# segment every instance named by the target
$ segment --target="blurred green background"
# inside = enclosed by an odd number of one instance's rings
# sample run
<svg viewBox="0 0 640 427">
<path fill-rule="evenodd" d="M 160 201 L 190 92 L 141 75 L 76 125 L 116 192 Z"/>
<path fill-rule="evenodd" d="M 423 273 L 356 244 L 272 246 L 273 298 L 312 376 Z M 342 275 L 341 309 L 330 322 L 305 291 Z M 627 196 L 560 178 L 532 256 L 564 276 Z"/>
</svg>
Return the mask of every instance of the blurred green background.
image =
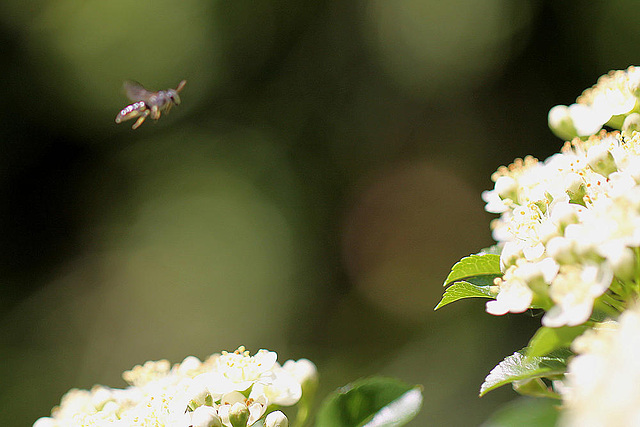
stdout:
<svg viewBox="0 0 640 427">
<path fill-rule="evenodd" d="M 69 388 L 104 384 L 122 388 L 121 372 L 145 361 L 166 358 L 176 363 L 191 354 L 201 357 L 244 344 L 252 353 L 264 347 L 278 352 L 280 361 L 305 357 L 317 363 L 321 377 L 320 396 L 363 375 L 382 374 L 425 385 L 424 409 L 412 425 L 476 426 L 516 394 L 508 388 L 477 398 L 482 379 L 499 360 L 525 345 L 540 319 L 527 314 L 497 318 L 485 314 L 482 300 L 464 301 L 434 313 L 448 270 L 456 260 L 492 243 L 480 192 L 491 187 L 490 174 L 499 166 L 527 153 L 543 159 L 562 146 L 546 127 L 546 113 L 554 104 L 567 104 L 606 71 L 640 63 L 640 36 L 631 1 L 415 0 L 394 1 L 270 0 L 257 1 L 155 0 L 4 0 L 0 5 L 1 76 L 0 133 L 0 426 L 24 426 L 47 414 Z M 116 113 L 128 103 L 120 88 L 124 79 L 136 79 L 152 89 L 167 89 L 186 79 L 181 105 L 155 123 L 150 119 L 137 130 L 113 123 Z"/>
</svg>

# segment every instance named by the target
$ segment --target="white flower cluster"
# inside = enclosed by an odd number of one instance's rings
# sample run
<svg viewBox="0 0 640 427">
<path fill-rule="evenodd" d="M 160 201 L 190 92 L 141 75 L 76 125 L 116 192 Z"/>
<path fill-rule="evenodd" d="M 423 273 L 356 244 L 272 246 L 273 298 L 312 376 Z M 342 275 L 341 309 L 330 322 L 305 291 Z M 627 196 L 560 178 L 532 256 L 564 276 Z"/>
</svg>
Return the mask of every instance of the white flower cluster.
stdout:
<svg viewBox="0 0 640 427">
<path fill-rule="evenodd" d="M 483 193 L 487 211 L 502 215 L 492 222 L 493 236 L 501 247 L 501 266 L 504 276 L 491 288 L 497 298 L 487 303 L 487 312 L 496 315 L 521 312 L 533 306 L 547 310 L 542 320 L 544 326 L 553 327 L 579 325 L 588 320 L 596 303 L 606 312 L 620 311 L 637 290 L 633 281 L 638 275 L 638 249 L 640 245 L 640 132 L 624 138 L 619 132 L 603 132 L 586 140 L 575 139 L 565 145 L 561 151 L 542 162 L 530 157 L 499 169 L 492 178 L 495 183 L 494 189 Z"/>
<path fill-rule="evenodd" d="M 564 381 L 556 385 L 563 398 L 563 411 L 560 425 L 567 427 L 605 427 L 640 426 L 640 416 L 640 364 L 637 357 L 640 353 L 640 306 L 624 312 L 617 321 L 604 322 L 575 340 L 572 346 L 573 351 L 579 354 L 570 361 Z"/>
<path fill-rule="evenodd" d="M 253 357 L 242 346 L 234 352 L 224 352 L 212 355 L 203 362 L 192 356 L 187 357 L 182 363 L 171 366 L 167 360 L 145 362 L 124 373 L 123 378 L 131 385 L 124 389 L 116 389 L 103 386 L 94 386 L 90 391 L 74 389 L 65 394 L 59 406 L 53 409 L 51 417 L 43 417 L 35 422 L 34 427 L 125 426 L 154 427 L 158 426 L 185 427 L 242 427 L 254 425 L 260 419 L 268 427 L 286 427 L 289 419 L 280 411 L 273 411 L 265 416 L 267 409 L 295 405 L 302 398 L 303 390 L 312 389 L 317 379 L 317 371 L 313 363 L 305 359 L 287 361 L 281 366 L 277 361 L 277 353 L 260 349 Z"/>
<path fill-rule="evenodd" d="M 605 125 L 621 130 L 636 129 L 640 123 L 638 96 L 640 92 L 640 68 L 632 66 L 625 70 L 615 70 L 599 78 L 597 84 L 583 92 L 581 96 L 577 98 L 576 103 L 569 106 L 559 105 L 550 110 L 548 118 L 549 126 L 556 135 L 566 140 L 595 134 Z"/>
</svg>

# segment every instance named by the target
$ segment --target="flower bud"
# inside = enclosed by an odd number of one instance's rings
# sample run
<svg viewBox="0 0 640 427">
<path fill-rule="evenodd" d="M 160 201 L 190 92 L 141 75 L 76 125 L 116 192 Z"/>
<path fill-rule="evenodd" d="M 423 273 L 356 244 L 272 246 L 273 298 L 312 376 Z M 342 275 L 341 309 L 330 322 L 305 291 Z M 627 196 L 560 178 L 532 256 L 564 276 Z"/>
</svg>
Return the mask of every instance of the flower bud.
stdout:
<svg viewBox="0 0 640 427">
<path fill-rule="evenodd" d="M 296 361 L 290 360 L 284 363 L 283 368 L 295 377 L 295 379 L 301 384 L 304 390 L 306 384 L 317 384 L 318 380 L 318 372 L 314 363 L 307 359 L 300 359 Z"/>
<path fill-rule="evenodd" d="M 546 253 L 560 264 L 569 264 L 575 262 L 576 259 L 574 251 L 573 242 L 569 239 L 560 236 L 551 239 L 546 246 Z"/>
<path fill-rule="evenodd" d="M 47 417 L 42 417 L 35 421 L 35 422 L 32 427 L 54 427 L 58 424 L 56 422 L 53 418 Z"/>
<path fill-rule="evenodd" d="M 237 402 L 229 409 L 229 420 L 233 427 L 246 427 L 250 414 L 249 410 L 245 404 Z"/>
<path fill-rule="evenodd" d="M 197 357 L 193 356 L 189 356 L 184 359 L 182 363 L 179 364 L 177 369 L 180 374 L 186 375 L 197 370 L 203 364 Z"/>
<path fill-rule="evenodd" d="M 578 205 L 564 202 L 560 202 L 553 206 L 550 216 L 551 220 L 558 225 L 563 229 L 570 224 L 577 223 L 579 219 L 578 213 L 582 207 Z"/>
<path fill-rule="evenodd" d="M 633 113 L 628 116 L 625 119 L 622 126 L 622 130 L 623 136 L 630 138 L 635 131 L 640 131 L 640 114 L 636 113 Z"/>
<path fill-rule="evenodd" d="M 630 281 L 634 278 L 636 262 L 635 256 L 633 250 L 614 241 L 612 242 L 608 242 L 600 246 L 599 251 L 607 260 L 615 275 L 622 280 L 626 280 Z"/>
<path fill-rule="evenodd" d="M 592 170 L 606 177 L 618 170 L 613 157 L 606 146 L 602 144 L 596 145 L 589 148 L 587 152 L 587 161 Z"/>
<path fill-rule="evenodd" d="M 220 418 L 217 413 L 216 409 L 210 406 L 200 406 L 193 411 L 191 421 L 191 427 L 222 427 L 222 422 Z"/>
<path fill-rule="evenodd" d="M 100 409 L 104 407 L 107 402 L 113 398 L 113 393 L 111 389 L 107 387 L 103 386 L 94 386 L 91 391 L 92 391 L 91 396 L 91 401 L 93 405 L 96 409 Z"/>
<path fill-rule="evenodd" d="M 193 382 L 189 386 L 186 393 L 188 397 L 189 403 L 192 409 L 197 407 L 205 404 L 210 403 L 211 398 L 205 379 L 207 374 L 203 374 L 195 378 Z"/>
<path fill-rule="evenodd" d="M 545 283 L 551 283 L 557 274 L 559 269 L 558 264 L 551 258 L 548 257 L 538 262 L 530 263 L 522 263 L 522 265 L 518 265 L 517 274 L 524 280 L 529 283 L 537 281 L 542 281 Z"/>
<path fill-rule="evenodd" d="M 627 79 L 628 77 L 627 86 L 628 90 L 636 97 L 640 97 L 640 69 L 635 68 L 629 68 L 627 72 Z"/>
<path fill-rule="evenodd" d="M 274 411 L 267 415 L 265 422 L 265 427 L 288 427 L 289 424 L 288 419 L 284 413 L 280 411 Z"/>
<path fill-rule="evenodd" d="M 578 135 L 569 112 L 569 108 L 564 105 L 558 105 L 550 109 L 548 116 L 548 125 L 554 134 L 560 138 L 566 140 L 571 140 Z"/>
<path fill-rule="evenodd" d="M 495 189 L 502 200 L 507 199 L 516 200 L 516 192 L 518 188 L 518 184 L 516 180 L 509 176 L 501 176 L 496 180 L 495 185 Z"/>
<path fill-rule="evenodd" d="M 502 250 L 500 257 L 500 261 L 501 269 L 504 271 L 510 266 L 515 264 L 518 259 L 524 256 L 521 246 L 516 242 L 506 242 Z"/>
<path fill-rule="evenodd" d="M 581 201 L 584 194 L 584 189 L 582 188 L 584 183 L 582 177 L 578 174 L 574 172 L 570 172 L 564 176 L 563 181 L 563 185 L 567 192 L 571 195 L 577 195 L 577 197 L 572 197 L 572 199 L 576 199 Z"/>
</svg>

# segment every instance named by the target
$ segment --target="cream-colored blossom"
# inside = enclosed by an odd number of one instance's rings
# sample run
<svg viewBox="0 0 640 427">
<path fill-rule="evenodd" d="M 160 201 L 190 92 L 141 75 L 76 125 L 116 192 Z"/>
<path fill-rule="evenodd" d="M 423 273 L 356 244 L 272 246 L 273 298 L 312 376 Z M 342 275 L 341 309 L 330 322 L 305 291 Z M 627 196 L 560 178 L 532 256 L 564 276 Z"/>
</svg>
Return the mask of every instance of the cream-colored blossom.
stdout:
<svg viewBox="0 0 640 427">
<path fill-rule="evenodd" d="M 524 312 L 530 307 L 533 297 L 533 293 L 524 281 L 514 279 L 501 283 L 500 290 L 495 300 L 488 301 L 486 304 L 486 311 L 491 314 L 496 315 L 503 315 L 509 312 L 518 313 Z"/>
<path fill-rule="evenodd" d="M 316 365 L 308 359 L 300 359 L 296 361 L 292 360 L 287 360 L 282 366 L 283 369 L 291 374 L 304 388 L 306 384 L 316 384 L 318 381 L 318 373 Z"/>
<path fill-rule="evenodd" d="M 559 272 L 549 288 L 549 295 L 555 306 L 547 311 L 542 320 L 543 325 L 550 327 L 557 327 L 566 325 L 573 326 L 581 324 L 587 321 L 592 312 L 595 299 L 603 294 L 610 285 L 613 275 L 611 270 L 607 268 L 606 264 L 577 266 L 561 266 Z"/>
<path fill-rule="evenodd" d="M 551 130 L 559 137 L 565 139 L 570 139 L 577 136 L 586 136 L 598 132 L 607 121 L 611 118 L 610 114 L 603 113 L 602 109 L 593 108 L 592 106 L 575 103 L 569 106 L 561 105 L 555 106 L 549 111 L 548 118 L 548 123 Z"/>
<path fill-rule="evenodd" d="M 488 313 L 496 315 L 502 315 L 509 312 L 516 313 L 520 313 L 526 311 L 531 305 L 534 294 L 532 288 L 543 286 L 547 286 L 555 277 L 559 268 L 557 263 L 551 258 L 547 257 L 540 261 L 535 262 L 531 262 L 521 259 L 514 265 L 507 270 L 502 279 L 497 280 L 498 288 L 498 294 L 495 300 L 487 302 L 486 307 Z"/>
<path fill-rule="evenodd" d="M 259 350 L 253 357 L 241 346 L 236 352 L 224 352 L 213 362 L 213 369 L 209 372 L 203 374 L 198 380 L 205 382 L 211 395 L 218 397 L 226 393 L 233 391 L 244 391 L 248 389 L 256 382 L 264 378 L 270 377 L 270 373 L 276 364 L 277 354 L 266 350 Z"/>
<path fill-rule="evenodd" d="M 241 392 L 233 391 L 222 396 L 220 405 L 218 412 L 223 424 L 228 427 L 233 427 L 230 418 L 235 413 L 243 411 L 248 412 L 248 418 L 246 422 L 247 427 L 251 426 L 259 420 L 265 412 L 269 404 L 268 399 L 263 395 L 246 398 Z"/>
<path fill-rule="evenodd" d="M 114 389 L 102 386 L 96 386 L 90 390 L 73 389 L 63 397 L 59 406 L 53 409 L 50 417 L 39 418 L 34 425 L 38 427 L 150 427 L 229 426 L 229 413 L 233 405 L 244 405 L 248 415 L 248 426 L 263 418 L 268 405 L 287 406 L 296 404 L 301 396 L 301 382 L 305 380 L 278 365 L 276 353 L 263 349 L 252 356 L 242 346 L 234 352 L 225 352 L 213 355 L 203 362 L 192 356 L 186 358 L 182 363 L 171 366 L 167 360 L 145 362 L 126 372 L 122 376 L 132 385 L 125 389 Z"/>
<path fill-rule="evenodd" d="M 552 108 L 549 113 L 548 124 L 555 134 L 564 139 L 570 139 L 577 136 L 582 137 L 592 135 L 599 131 L 605 124 L 616 129 L 621 129 L 625 118 L 637 111 L 639 89 L 639 74 L 637 68 L 632 66 L 625 70 L 616 70 L 600 77 L 594 86 L 586 90 L 577 98 L 576 103 L 567 107 L 560 105 Z"/>
<path fill-rule="evenodd" d="M 640 352 L 640 309 L 636 307 L 624 312 L 620 317 L 618 322 L 609 321 L 597 326 L 574 341 L 572 349 L 579 354 L 571 360 L 562 387 L 558 387 L 563 397 L 563 409 L 560 425 L 567 427 L 632 427 L 640 425 L 640 364 L 637 359 Z"/>
<path fill-rule="evenodd" d="M 222 427 L 222 422 L 218 414 L 217 408 L 210 406 L 203 405 L 195 409 L 193 412 L 189 413 L 189 418 L 188 422 L 191 427 Z"/>
<path fill-rule="evenodd" d="M 548 311 L 542 321 L 547 326 L 576 325 L 585 322 L 591 316 L 595 301 L 607 291 L 615 278 L 623 284 L 637 275 L 637 250 L 640 246 L 640 132 L 624 138 L 618 133 L 602 132 L 585 140 L 576 139 L 565 144 L 560 152 L 541 162 L 529 157 L 524 160 L 518 159 L 510 166 L 499 168 L 492 178 L 496 184 L 493 189 L 482 194 L 488 211 L 501 214 L 492 224 L 493 234 L 501 248 L 500 265 L 504 275 L 496 288 L 497 298 L 487 304 L 487 311 L 495 315 L 526 310 L 534 300 L 543 302 Z M 560 269 L 560 273 L 542 284 L 521 271 L 523 265 L 531 265 L 550 258 Z"/>
<path fill-rule="evenodd" d="M 265 420 L 265 427 L 288 427 L 289 425 L 288 419 L 284 413 L 280 411 L 274 411 L 267 416 Z"/>
</svg>

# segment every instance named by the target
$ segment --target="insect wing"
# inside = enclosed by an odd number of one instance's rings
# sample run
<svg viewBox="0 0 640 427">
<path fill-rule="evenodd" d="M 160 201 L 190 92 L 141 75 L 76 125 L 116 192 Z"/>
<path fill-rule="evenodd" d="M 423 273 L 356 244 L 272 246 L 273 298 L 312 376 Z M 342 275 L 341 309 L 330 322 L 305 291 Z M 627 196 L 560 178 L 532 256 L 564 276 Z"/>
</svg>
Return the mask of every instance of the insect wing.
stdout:
<svg viewBox="0 0 640 427">
<path fill-rule="evenodd" d="M 126 94 L 129 99 L 133 101 L 148 101 L 153 92 L 149 91 L 143 87 L 140 83 L 130 80 L 125 81 L 123 86 Z"/>
</svg>

